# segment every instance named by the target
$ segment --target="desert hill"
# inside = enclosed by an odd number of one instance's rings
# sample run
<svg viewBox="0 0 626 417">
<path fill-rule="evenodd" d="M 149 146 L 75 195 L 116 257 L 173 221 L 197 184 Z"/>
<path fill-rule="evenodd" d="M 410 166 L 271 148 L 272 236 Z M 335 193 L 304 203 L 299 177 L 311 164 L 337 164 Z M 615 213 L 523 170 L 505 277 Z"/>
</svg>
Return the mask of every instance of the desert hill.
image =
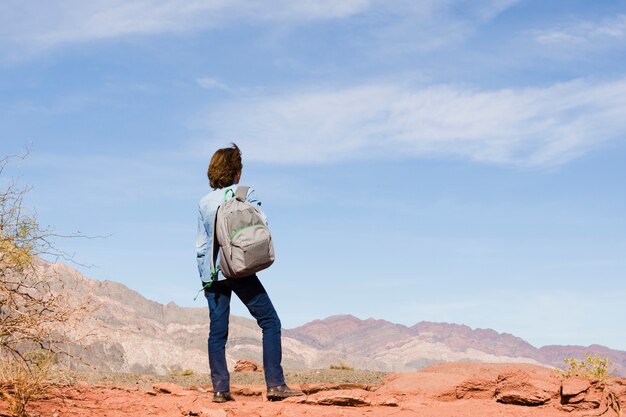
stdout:
<svg viewBox="0 0 626 417">
<path fill-rule="evenodd" d="M 559 366 L 563 364 L 563 358 L 572 355 L 582 357 L 587 352 L 609 357 L 616 365 L 618 373 L 624 375 L 626 370 L 626 352 L 599 346 L 548 346 L 537 349 L 519 337 L 489 329 L 473 329 L 459 324 L 420 322 L 410 327 L 381 320 L 369 319 L 363 320 L 347 314 L 313 321 L 297 328 L 283 330 L 283 363 L 286 369 L 327 368 L 332 364 L 345 363 L 357 369 L 389 371 L 414 371 L 436 363 L 458 361 L 501 363 L 526 363 Z M 86 328 L 81 330 L 93 334 L 83 343 L 82 355 L 96 369 L 102 371 L 164 374 L 176 369 L 190 369 L 202 373 L 208 371 L 206 344 L 208 333 L 208 312 L 206 308 L 189 308 L 170 303 L 164 305 L 147 299 L 118 282 L 92 280 L 64 264 L 43 262 L 41 267 L 54 279 L 59 281 L 79 299 L 91 296 L 98 305 L 97 310 L 80 324 Z M 247 318 L 232 316 L 227 354 L 231 366 L 239 359 L 250 359 L 261 362 L 261 333 L 254 321 Z M 69 365 L 80 369 L 83 365 L 77 362 Z"/>
<path fill-rule="evenodd" d="M 383 369 L 394 371 L 415 370 L 434 363 L 455 361 L 498 362 L 525 362 L 559 367 L 563 365 L 563 359 L 572 356 L 582 358 L 588 353 L 610 358 L 614 364 L 617 375 L 626 375 L 626 352 L 599 345 L 583 346 L 566 346 L 554 345 L 537 348 L 520 338 L 507 333 L 499 333 L 491 329 L 473 329 L 464 325 L 444 323 L 421 322 L 410 327 L 381 320 L 370 319 L 362 320 L 350 315 L 341 315 L 313 321 L 297 328 L 285 330 L 284 334 L 321 349 L 335 349 L 346 353 L 359 352 L 385 362 L 394 357 L 397 362 L 389 362 L 390 368 Z"/>
</svg>

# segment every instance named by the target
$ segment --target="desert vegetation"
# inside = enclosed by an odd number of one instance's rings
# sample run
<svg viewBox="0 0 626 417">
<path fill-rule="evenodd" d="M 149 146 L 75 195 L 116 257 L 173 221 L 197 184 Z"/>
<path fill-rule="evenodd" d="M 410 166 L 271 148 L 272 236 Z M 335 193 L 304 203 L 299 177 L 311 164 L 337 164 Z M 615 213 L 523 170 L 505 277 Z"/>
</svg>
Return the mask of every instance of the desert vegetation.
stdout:
<svg viewBox="0 0 626 417">
<path fill-rule="evenodd" d="M 330 367 L 331 370 L 338 370 L 353 371 L 354 369 L 353 367 L 348 364 L 344 363 L 341 363 L 337 364 L 331 364 Z"/>
<path fill-rule="evenodd" d="M 69 293 L 42 268 L 41 255 L 66 256 L 61 252 L 56 250 L 53 244 L 55 235 L 51 230 L 40 227 L 35 216 L 24 207 L 24 200 L 29 188 L 19 186 L 15 181 L 5 178 L 4 174 L 8 163 L 19 157 L 14 156 L 0 159 L 0 396 L 8 402 L 12 414 L 17 417 L 26 416 L 29 402 L 49 394 L 54 385 L 51 381 L 51 374 L 60 367 L 60 358 L 68 354 L 66 348 L 75 338 L 69 330 L 74 322 L 83 317 L 89 305 L 88 300 L 77 303 L 70 299 Z"/>
<path fill-rule="evenodd" d="M 177 370 L 173 370 L 169 371 L 168 375 L 173 377 L 182 376 L 182 377 L 191 376 L 195 374 L 195 372 L 191 369 L 182 369 L 184 370 L 175 369 Z"/>
<path fill-rule="evenodd" d="M 612 362 L 609 358 L 603 357 L 598 354 L 592 355 L 587 352 L 585 359 L 581 360 L 574 357 L 569 357 L 564 359 L 565 365 L 564 369 L 557 370 L 557 374 L 562 378 L 581 377 L 579 378 L 596 379 L 602 381 L 607 379 L 613 371 L 613 366 Z"/>
</svg>

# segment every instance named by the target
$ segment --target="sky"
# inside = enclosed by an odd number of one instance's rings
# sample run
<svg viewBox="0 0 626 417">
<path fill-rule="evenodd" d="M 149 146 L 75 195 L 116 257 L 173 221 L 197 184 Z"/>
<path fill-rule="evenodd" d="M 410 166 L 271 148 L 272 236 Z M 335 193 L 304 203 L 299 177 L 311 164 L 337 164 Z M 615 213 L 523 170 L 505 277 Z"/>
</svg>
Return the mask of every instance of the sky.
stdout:
<svg viewBox="0 0 626 417">
<path fill-rule="evenodd" d="M 0 0 L 0 157 L 29 151 L 26 160 L 13 160 L 0 180 L 15 179 L 31 189 L 25 202 L 42 224 L 61 234 L 80 233 L 94 238 L 57 239 L 55 246 L 73 255 L 76 268 L 90 278 L 116 280 L 154 301 L 203 308 L 205 299 L 192 300 L 200 286 L 195 257 L 198 200 L 210 190 L 205 170 L 214 151 L 235 142 L 242 148 L 244 167 L 241 183 L 255 188 L 271 225 L 277 256 L 274 266 L 260 274 L 286 329 L 339 313 L 412 325 L 422 321 L 449 322 L 514 334 L 536 345 L 599 344 L 626 351 L 626 255 L 626 0 L 583 0 L 299 0 L 60 0 L 53 2 Z M 233 299 L 232 314 L 249 316 L 241 302 Z"/>
</svg>

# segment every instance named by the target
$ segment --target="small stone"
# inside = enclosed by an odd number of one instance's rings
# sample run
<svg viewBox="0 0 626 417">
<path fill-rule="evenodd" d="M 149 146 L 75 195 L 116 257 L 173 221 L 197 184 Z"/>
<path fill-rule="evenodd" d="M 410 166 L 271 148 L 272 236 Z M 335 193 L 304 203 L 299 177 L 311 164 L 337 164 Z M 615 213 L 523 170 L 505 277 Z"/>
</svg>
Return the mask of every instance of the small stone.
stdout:
<svg viewBox="0 0 626 417">
<path fill-rule="evenodd" d="M 344 390 L 342 391 L 324 391 L 301 399 L 298 403 L 312 404 L 330 406 L 357 407 L 358 406 L 368 406 L 372 404 L 367 397 L 368 392 L 361 390 Z"/>
<path fill-rule="evenodd" d="M 175 384 L 167 383 L 161 383 L 153 385 L 153 390 L 158 393 L 171 394 L 177 393 L 175 394 L 177 394 L 183 391 L 182 387 Z"/>
</svg>

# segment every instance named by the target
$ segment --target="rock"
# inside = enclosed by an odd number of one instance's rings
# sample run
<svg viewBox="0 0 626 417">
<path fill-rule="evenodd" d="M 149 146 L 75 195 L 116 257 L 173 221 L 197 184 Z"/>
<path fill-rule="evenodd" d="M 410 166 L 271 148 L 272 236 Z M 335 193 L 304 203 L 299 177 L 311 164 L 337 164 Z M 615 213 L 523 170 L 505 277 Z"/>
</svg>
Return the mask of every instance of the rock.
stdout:
<svg viewBox="0 0 626 417">
<path fill-rule="evenodd" d="M 556 399 L 560 388 L 560 382 L 554 378 L 553 371 L 544 367 L 528 364 L 494 364 L 457 362 L 434 365 L 417 372 L 394 374 L 386 377 L 381 386 L 375 390 L 376 393 L 385 394 L 420 396 L 435 399 L 439 401 L 455 401 L 461 399 L 491 399 L 495 396 L 497 381 L 500 375 L 517 372 L 523 372 L 540 381 L 550 381 L 547 385 Z"/>
<path fill-rule="evenodd" d="M 323 391 L 349 390 L 358 389 L 367 391 L 371 391 L 373 388 L 372 386 L 367 384 L 351 383 L 340 383 L 336 384 L 301 384 L 299 389 L 303 392 L 308 395 Z"/>
<path fill-rule="evenodd" d="M 566 379 L 562 382 L 561 395 L 565 397 L 572 397 L 587 391 L 591 384 L 589 380 L 580 378 L 570 378 Z"/>
<path fill-rule="evenodd" d="M 435 372 L 421 371 L 413 373 L 408 373 L 394 374 L 386 377 L 381 386 L 374 392 L 384 395 L 398 395 L 425 396 L 444 400 L 449 397 L 451 399 L 456 398 L 455 387 L 463 382 L 468 378 L 464 375 L 442 370 L 442 372 Z"/>
<path fill-rule="evenodd" d="M 238 360 L 236 363 L 234 368 L 234 372 L 262 372 L 263 368 L 255 362 L 251 360 Z"/>
<path fill-rule="evenodd" d="M 200 408 L 201 409 L 179 406 L 180 414 L 186 417 L 227 417 L 226 411 L 222 409 L 218 409 Z"/>
<path fill-rule="evenodd" d="M 361 406 L 368 406 L 372 404 L 368 399 L 368 392 L 361 390 L 342 390 L 338 391 L 324 391 L 305 397 L 295 397 L 285 400 L 286 401 L 304 404 L 309 404 L 329 406 L 354 407 Z"/>
<path fill-rule="evenodd" d="M 587 392 L 591 385 L 589 380 L 578 378 L 571 378 L 563 381 L 561 389 L 561 404 L 575 404 L 584 401 L 585 396 Z"/>
<path fill-rule="evenodd" d="M 526 390 L 511 390 L 497 394 L 496 401 L 504 404 L 508 404 L 526 406 L 537 406 L 545 404 L 550 400 L 550 396 L 544 393 L 536 392 L 530 392 Z"/>
<path fill-rule="evenodd" d="M 522 370 L 518 370 L 501 374 L 498 378 L 496 384 L 495 398 L 498 403 L 528 406 L 536 406 L 546 404 L 553 397 L 558 397 L 561 388 L 554 378 L 550 379 L 544 379 L 535 374 L 532 375 Z"/>
<path fill-rule="evenodd" d="M 591 384 L 589 381 L 587 387 L 584 391 L 580 391 L 577 393 L 573 393 L 581 388 L 582 384 L 577 387 L 572 388 L 572 391 L 565 391 L 568 392 L 572 392 L 574 395 L 567 396 L 562 394 L 561 401 L 562 406 L 561 408 L 567 411 L 573 411 L 592 410 L 600 408 L 603 402 L 606 402 L 609 392 L 605 392 L 605 388 L 604 384 Z"/>
<path fill-rule="evenodd" d="M 389 407 L 398 407 L 399 405 L 398 399 L 394 397 L 390 397 L 388 398 L 376 399 L 378 400 L 372 402 L 372 405 L 378 406 Z"/>
<path fill-rule="evenodd" d="M 183 391 L 183 387 L 170 383 L 161 383 L 153 385 L 153 389 L 156 393 L 169 394 L 178 394 L 182 392 Z"/>
<path fill-rule="evenodd" d="M 212 387 L 210 386 L 206 386 L 192 385 L 187 388 L 187 389 L 191 391 L 196 391 L 200 393 L 205 393 L 210 392 Z"/>
<path fill-rule="evenodd" d="M 221 409 L 210 409 L 204 408 L 200 410 L 200 416 L 203 417 L 227 417 L 227 414 L 225 410 Z"/>
<path fill-rule="evenodd" d="M 583 400 L 579 405 L 578 409 L 594 409 L 599 408 L 602 402 L 605 395 L 604 388 L 603 386 L 594 385 L 591 389 L 588 390 Z"/>
<path fill-rule="evenodd" d="M 261 397 L 266 390 L 265 386 L 253 385 L 248 386 L 231 386 L 231 395 L 239 396 Z"/>
<path fill-rule="evenodd" d="M 455 399 L 489 399 L 495 397 L 496 382 L 492 380 L 480 378 L 470 378 L 457 386 L 455 390 Z"/>
</svg>

